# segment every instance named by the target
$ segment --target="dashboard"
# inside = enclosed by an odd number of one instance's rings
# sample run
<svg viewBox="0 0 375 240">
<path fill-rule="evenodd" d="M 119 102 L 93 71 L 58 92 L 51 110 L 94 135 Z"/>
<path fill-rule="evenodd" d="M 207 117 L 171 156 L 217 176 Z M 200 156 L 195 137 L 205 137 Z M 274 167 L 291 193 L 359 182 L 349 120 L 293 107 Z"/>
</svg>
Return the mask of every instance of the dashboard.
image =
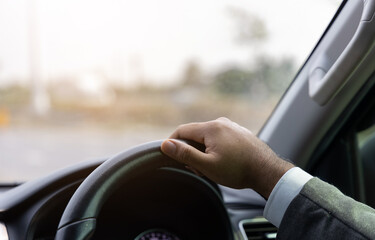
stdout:
<svg viewBox="0 0 375 240">
<path fill-rule="evenodd" d="M 251 190 L 236 190 L 220 186 L 206 179 L 199 177 L 185 169 L 169 168 L 162 168 L 155 171 L 145 173 L 120 184 L 117 189 L 104 203 L 97 218 L 96 229 L 90 239 L 166 239 L 176 239 L 180 240 L 199 239 L 252 239 L 246 236 L 249 229 L 244 229 L 243 220 L 255 219 L 261 216 L 265 202 L 258 194 Z M 82 182 L 92 172 L 106 160 L 102 159 L 82 163 L 60 170 L 45 177 L 28 182 L 1 193 L 0 194 L 0 239 L 55 239 L 58 226 L 62 215 L 71 197 Z"/>
</svg>

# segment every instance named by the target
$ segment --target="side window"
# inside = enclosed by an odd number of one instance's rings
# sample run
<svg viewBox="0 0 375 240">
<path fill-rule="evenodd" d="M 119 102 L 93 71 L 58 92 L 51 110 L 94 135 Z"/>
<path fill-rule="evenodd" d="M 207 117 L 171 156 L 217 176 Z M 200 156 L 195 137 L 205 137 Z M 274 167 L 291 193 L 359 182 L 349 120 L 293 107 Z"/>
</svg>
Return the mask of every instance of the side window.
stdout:
<svg viewBox="0 0 375 240">
<path fill-rule="evenodd" d="M 362 176 L 365 202 L 371 206 L 375 208 L 375 147 L 375 112 L 371 112 L 363 121 L 362 123 L 365 127 L 364 129 L 360 129 L 357 134 L 358 155 L 360 162 L 362 170 Z"/>
<path fill-rule="evenodd" d="M 325 150 L 318 154 L 313 165 L 307 168 L 308 172 L 333 185 L 340 189 L 343 193 L 359 201 L 363 201 L 361 188 L 358 186 L 361 186 L 359 180 L 358 168 L 359 162 L 356 156 L 356 143 L 352 140 L 356 138 L 352 136 L 354 132 L 352 128 L 349 130 L 338 134 L 326 148 Z"/>
<path fill-rule="evenodd" d="M 310 173 L 334 185 L 338 188 L 345 194 L 374 208 L 375 208 L 375 113 L 375 86 L 367 94 L 367 95 L 353 111 L 348 111 L 336 122 L 331 130 L 326 136 L 316 151 L 309 164 L 306 168 Z"/>
</svg>

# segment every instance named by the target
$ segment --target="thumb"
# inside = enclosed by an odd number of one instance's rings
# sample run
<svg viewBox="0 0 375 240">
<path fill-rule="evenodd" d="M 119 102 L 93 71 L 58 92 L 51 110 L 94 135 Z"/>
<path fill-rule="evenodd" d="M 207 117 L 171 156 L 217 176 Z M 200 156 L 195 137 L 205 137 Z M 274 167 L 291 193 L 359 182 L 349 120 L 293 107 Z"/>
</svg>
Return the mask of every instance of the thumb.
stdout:
<svg viewBox="0 0 375 240">
<path fill-rule="evenodd" d="M 162 143 L 161 148 L 162 152 L 173 159 L 177 160 L 177 161 L 195 168 L 199 169 L 199 166 L 203 164 L 207 157 L 206 154 L 195 148 L 183 142 L 176 140 L 169 139 L 167 140 L 166 140 Z"/>
</svg>

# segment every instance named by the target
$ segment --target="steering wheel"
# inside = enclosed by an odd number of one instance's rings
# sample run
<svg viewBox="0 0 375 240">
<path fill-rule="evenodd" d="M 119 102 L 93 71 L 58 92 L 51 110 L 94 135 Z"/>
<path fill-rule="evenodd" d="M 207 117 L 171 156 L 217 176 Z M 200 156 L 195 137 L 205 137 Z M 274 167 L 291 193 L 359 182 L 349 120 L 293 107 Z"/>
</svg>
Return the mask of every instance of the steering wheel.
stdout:
<svg viewBox="0 0 375 240">
<path fill-rule="evenodd" d="M 163 154 L 160 149 L 162 141 L 156 141 L 143 144 L 125 151 L 113 157 L 106 161 L 93 171 L 81 184 L 74 193 L 65 209 L 60 221 L 55 239 L 58 240 L 78 240 L 89 239 L 93 236 L 96 226 L 96 220 L 105 201 L 124 183 L 142 174 L 165 167 L 181 169 L 181 164 Z M 231 230 L 231 227 L 228 215 L 220 197 L 218 196 L 215 201 L 220 201 L 219 208 L 217 209 L 225 222 L 225 226 Z M 204 150 L 204 146 L 190 142 L 188 143 L 201 150 Z M 224 239 L 233 239 L 233 235 L 232 231 L 227 231 L 229 236 Z M 122 190 L 126 195 L 126 188 Z"/>
</svg>

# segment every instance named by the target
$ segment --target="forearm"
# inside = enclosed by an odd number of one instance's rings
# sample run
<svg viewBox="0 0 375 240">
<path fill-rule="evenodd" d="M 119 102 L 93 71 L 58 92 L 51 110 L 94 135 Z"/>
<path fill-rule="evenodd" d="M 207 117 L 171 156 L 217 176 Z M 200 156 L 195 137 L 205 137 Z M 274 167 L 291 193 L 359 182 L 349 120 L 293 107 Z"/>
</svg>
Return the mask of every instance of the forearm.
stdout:
<svg viewBox="0 0 375 240">
<path fill-rule="evenodd" d="M 375 239 L 375 210 L 343 194 L 335 187 L 318 179 L 313 177 L 299 168 L 293 168 L 286 173 L 275 186 L 268 200 L 265 208 L 264 215 L 269 221 L 279 228 L 278 235 L 278 239 Z"/>
<path fill-rule="evenodd" d="M 370 207 L 355 200 L 343 194 L 335 187 L 317 178 L 313 178 L 303 187 L 300 193 L 290 204 L 284 216 L 279 229 L 279 239 L 301 239 L 302 236 L 305 239 L 375 239 L 375 210 Z"/>
</svg>

